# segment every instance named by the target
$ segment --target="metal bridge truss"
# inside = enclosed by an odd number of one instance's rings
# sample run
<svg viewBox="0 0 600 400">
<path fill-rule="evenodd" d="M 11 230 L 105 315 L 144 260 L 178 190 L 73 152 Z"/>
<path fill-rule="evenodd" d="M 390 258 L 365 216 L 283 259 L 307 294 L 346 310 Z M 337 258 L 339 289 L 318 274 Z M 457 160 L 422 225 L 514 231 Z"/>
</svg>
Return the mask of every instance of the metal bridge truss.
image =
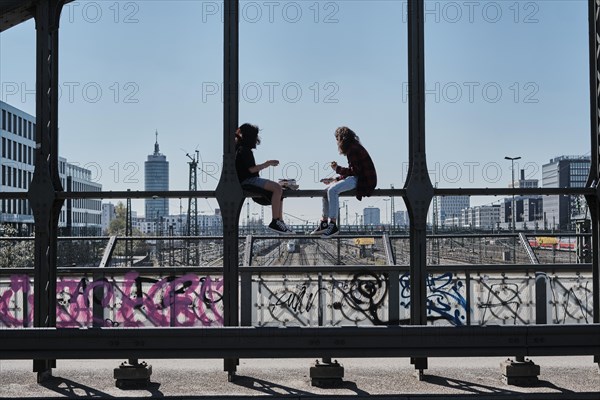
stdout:
<svg viewBox="0 0 600 400">
<path fill-rule="evenodd" d="M 239 5 L 237 0 L 224 0 L 224 52 L 223 169 L 216 191 L 124 192 L 67 192 L 62 189 L 58 173 L 58 44 L 60 12 L 66 0 L 3 1 L 0 13 L 0 31 L 29 18 L 35 18 L 36 36 L 36 162 L 34 176 L 28 193 L 1 193 L 1 199 L 29 199 L 35 218 L 33 301 L 33 328 L 0 329 L 0 356 L 9 359 L 34 359 L 34 368 L 39 380 L 50 374 L 57 358 L 150 358 L 195 357 L 225 358 L 225 369 L 233 380 L 240 357 L 408 357 L 420 373 L 427 368 L 427 357 L 570 355 L 593 354 L 600 363 L 600 271 L 599 267 L 600 223 L 599 105 L 600 75 L 598 59 L 600 49 L 599 0 L 589 0 L 589 61 L 591 130 L 590 134 L 591 168 L 585 188 L 495 189 L 434 188 L 428 174 L 425 137 L 424 0 L 408 1 L 409 122 L 409 170 L 403 189 L 380 189 L 374 195 L 403 197 L 410 217 L 408 274 L 409 308 L 405 325 L 400 316 L 400 305 L 388 299 L 400 298 L 402 268 L 387 265 L 388 301 L 390 305 L 387 323 L 381 326 L 305 327 L 246 327 L 251 321 L 242 310 L 248 305 L 249 281 L 243 277 L 255 273 L 257 267 L 240 267 L 238 220 L 245 196 L 236 177 L 233 133 L 238 125 L 238 97 Z M 223 258 L 219 271 L 223 327 L 193 328 L 133 328 L 57 329 L 57 230 L 59 213 L 65 200 L 88 198 L 148 198 L 154 196 L 168 198 L 217 198 L 223 217 Z M 433 197 L 449 195 L 556 195 L 584 195 L 591 212 L 592 256 L 591 264 L 592 294 L 590 324 L 519 326 L 428 326 L 428 287 L 433 268 L 428 265 L 426 219 Z M 321 197 L 322 191 L 306 190 L 288 193 L 288 197 Z M 297 273 L 332 273 L 333 267 L 323 269 L 305 268 Z M 535 265 L 535 271 L 544 271 L 544 264 Z M 542 324 L 546 320 L 541 316 L 535 321 Z"/>
</svg>

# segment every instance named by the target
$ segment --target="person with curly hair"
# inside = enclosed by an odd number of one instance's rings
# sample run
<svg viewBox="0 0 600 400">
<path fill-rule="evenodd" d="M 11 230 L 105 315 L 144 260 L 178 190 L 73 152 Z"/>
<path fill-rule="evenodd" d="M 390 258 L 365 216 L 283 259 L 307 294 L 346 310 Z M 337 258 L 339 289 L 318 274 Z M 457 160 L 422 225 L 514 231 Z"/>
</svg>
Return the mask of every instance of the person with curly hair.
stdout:
<svg viewBox="0 0 600 400">
<path fill-rule="evenodd" d="M 350 128 L 343 126 L 336 129 L 335 136 L 339 153 L 347 156 L 348 167 L 342 167 L 335 161 L 330 162 L 331 168 L 339 175 L 334 178 L 326 178 L 321 181 L 328 185 L 322 202 L 323 206 L 322 217 L 316 229 L 312 231 L 311 235 L 321 235 L 325 239 L 339 234 L 339 229 L 337 225 L 337 218 L 339 206 L 339 194 L 356 189 L 356 197 L 359 201 L 364 197 L 372 194 L 377 184 L 377 176 L 374 164 L 369 154 L 361 144 L 358 136 Z"/>
</svg>

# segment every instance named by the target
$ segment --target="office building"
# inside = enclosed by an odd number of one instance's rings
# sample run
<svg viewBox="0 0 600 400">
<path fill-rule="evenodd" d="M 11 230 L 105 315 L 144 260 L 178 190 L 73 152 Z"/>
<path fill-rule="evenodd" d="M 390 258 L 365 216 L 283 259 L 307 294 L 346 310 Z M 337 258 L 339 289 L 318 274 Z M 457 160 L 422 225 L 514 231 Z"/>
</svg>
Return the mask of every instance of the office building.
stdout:
<svg viewBox="0 0 600 400">
<path fill-rule="evenodd" d="M 66 210 L 65 217 L 65 234 L 75 236 L 99 236 L 102 232 L 102 207 L 100 199 L 68 199 L 65 203 Z M 60 175 L 63 187 L 67 191 L 101 192 L 102 188 L 100 184 L 92 181 L 92 172 L 88 169 L 67 162 L 63 158 L 64 162 L 64 173 L 61 171 Z"/>
<path fill-rule="evenodd" d="M 112 221 L 116 219 L 116 209 L 114 203 L 102 203 L 102 209 L 101 226 L 102 234 L 107 234 L 109 228 Z"/>
<path fill-rule="evenodd" d="M 514 182 L 514 187 L 517 188 L 537 188 L 539 183 L 539 179 L 526 179 L 525 176 L 525 170 L 521 168 L 520 172 L 520 176 L 518 180 Z M 511 187 L 511 185 L 508 186 Z"/>
<path fill-rule="evenodd" d="M 25 192 L 29 190 L 29 186 L 33 176 L 35 160 L 35 117 L 4 102 L 0 101 L 0 161 L 2 174 L 0 192 Z M 59 226 L 63 234 L 84 235 L 98 235 L 101 231 L 101 209 L 100 200 L 84 199 L 66 200 L 59 217 Z M 33 213 L 27 199 L 3 199 L 1 203 L 0 224 L 7 224 L 13 226 L 21 234 L 28 235 L 32 233 L 34 224 Z M 68 162 L 64 157 L 58 157 L 59 176 L 64 191 L 101 191 L 101 185 L 92 181 L 92 175 L 91 171 Z"/>
<path fill-rule="evenodd" d="M 483 205 L 481 206 L 475 206 L 464 209 L 461 214 L 460 226 L 477 230 L 492 230 L 496 228 L 500 219 L 500 212 L 501 207 L 498 205 L 487 206 Z"/>
<path fill-rule="evenodd" d="M 455 226 L 460 226 L 459 222 L 462 214 L 462 210 L 468 208 L 470 205 L 470 198 L 467 196 L 439 196 L 434 203 L 436 220 L 434 222 L 438 227 Z"/>
<path fill-rule="evenodd" d="M 584 187 L 586 183 L 589 171 L 591 161 L 590 156 L 561 156 L 552 159 L 546 164 L 542 165 L 542 187 L 557 188 Z M 544 209 L 543 214 L 545 223 L 549 229 L 561 230 L 574 229 L 571 222 L 572 216 L 579 213 L 576 196 L 566 195 L 561 195 L 557 196 L 546 196 L 544 199 Z"/>
<path fill-rule="evenodd" d="M 156 132 L 156 141 L 154 147 L 154 153 L 149 155 L 145 164 L 145 191 L 169 191 L 169 164 L 165 155 L 160 153 L 158 141 L 158 132 Z M 145 216 L 146 222 L 151 222 L 160 223 L 161 218 L 166 218 L 169 214 L 169 209 L 168 198 L 150 198 L 145 200 Z"/>
<path fill-rule="evenodd" d="M 536 229 L 541 226 L 543 219 L 543 199 L 539 196 L 514 196 L 503 199 L 500 205 L 500 211 L 498 227 L 502 229 L 513 230 L 512 208 L 514 199 L 514 205 L 515 211 L 514 222 L 515 226 L 514 229 L 519 230 Z M 539 187 L 539 179 L 525 179 L 525 170 L 521 168 L 519 179 L 508 184 L 509 188 L 513 187 L 518 188 L 535 188 Z"/>
<path fill-rule="evenodd" d="M 398 227 L 405 227 L 409 225 L 408 211 L 396 211 L 394 214 L 394 225 Z"/>
<path fill-rule="evenodd" d="M 372 207 L 368 207 L 363 209 L 363 224 L 366 225 L 378 225 L 381 223 L 380 220 L 380 209 L 378 208 Z"/>
<path fill-rule="evenodd" d="M 2 167 L 2 177 L 0 192 L 26 192 L 32 179 L 35 159 L 35 118 L 18 109 L 0 101 L 1 125 L 0 124 L 1 150 L 0 163 Z M 0 224 L 10 224 L 22 234 L 30 234 L 33 230 L 33 213 L 29 206 L 29 201 L 25 199 L 4 199 L 1 205 Z"/>
<path fill-rule="evenodd" d="M 158 223 L 154 220 L 148 220 L 144 218 L 139 218 L 133 222 L 134 228 L 138 227 L 141 233 L 145 235 L 174 236 L 187 236 L 187 214 L 171 215 L 162 218 Z M 198 235 L 204 235 L 217 236 L 222 234 L 222 218 L 220 214 L 220 210 L 216 209 L 214 214 L 198 214 L 197 218 L 198 224 Z"/>
</svg>

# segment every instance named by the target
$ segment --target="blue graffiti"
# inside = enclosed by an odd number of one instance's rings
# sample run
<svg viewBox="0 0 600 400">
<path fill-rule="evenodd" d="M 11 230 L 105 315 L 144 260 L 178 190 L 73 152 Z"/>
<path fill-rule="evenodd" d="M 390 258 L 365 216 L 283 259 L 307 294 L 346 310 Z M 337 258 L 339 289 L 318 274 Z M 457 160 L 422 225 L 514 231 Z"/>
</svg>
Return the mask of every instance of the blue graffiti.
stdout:
<svg viewBox="0 0 600 400">
<path fill-rule="evenodd" d="M 427 294 L 427 309 L 428 319 L 444 319 L 457 326 L 465 325 L 468 308 L 467 302 L 461 292 L 464 285 L 461 280 L 453 281 L 453 273 L 445 273 L 438 276 L 429 275 L 426 280 Z M 410 307 L 410 283 L 409 274 L 407 273 L 400 277 L 401 294 L 401 306 L 406 308 Z"/>
</svg>

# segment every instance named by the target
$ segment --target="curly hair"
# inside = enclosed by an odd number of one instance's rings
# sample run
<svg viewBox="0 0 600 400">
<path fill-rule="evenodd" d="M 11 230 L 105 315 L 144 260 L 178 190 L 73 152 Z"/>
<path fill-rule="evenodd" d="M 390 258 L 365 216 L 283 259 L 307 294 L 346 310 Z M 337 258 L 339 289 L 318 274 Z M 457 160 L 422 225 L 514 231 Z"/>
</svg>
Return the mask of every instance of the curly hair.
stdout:
<svg viewBox="0 0 600 400">
<path fill-rule="evenodd" d="M 253 149 L 262 142 L 258 136 L 259 130 L 258 126 L 247 123 L 243 123 L 236 131 L 235 135 L 236 143 Z"/>
<path fill-rule="evenodd" d="M 336 129 L 335 133 L 335 137 L 337 141 L 339 153 L 345 155 L 350 146 L 355 143 L 360 143 L 359 138 L 354 131 L 347 127 L 343 126 Z"/>
</svg>

